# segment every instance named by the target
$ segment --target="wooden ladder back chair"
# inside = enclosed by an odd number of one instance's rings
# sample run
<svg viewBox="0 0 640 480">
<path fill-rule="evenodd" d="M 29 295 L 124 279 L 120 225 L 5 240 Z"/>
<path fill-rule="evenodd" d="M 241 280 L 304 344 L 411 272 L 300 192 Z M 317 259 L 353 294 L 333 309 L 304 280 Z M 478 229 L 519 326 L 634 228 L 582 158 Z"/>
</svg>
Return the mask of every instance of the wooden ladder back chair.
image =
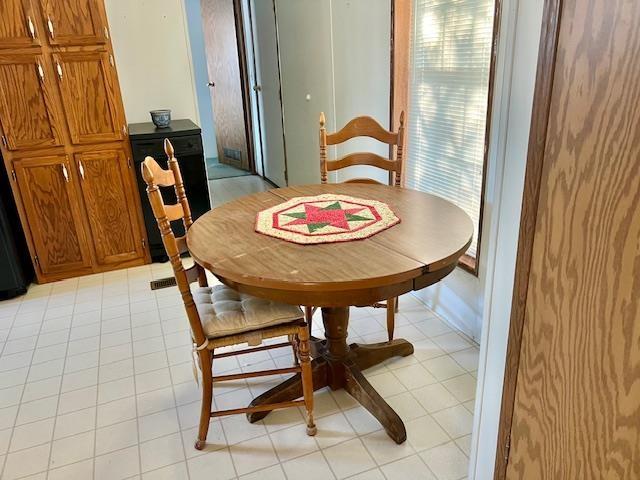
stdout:
<svg viewBox="0 0 640 480">
<path fill-rule="evenodd" d="M 202 399 L 199 432 L 195 447 L 198 451 L 204 448 L 211 418 L 227 415 L 257 412 L 304 405 L 307 412 L 307 434 L 315 436 L 316 430 L 313 417 L 313 390 L 309 343 L 309 331 L 299 307 L 260 299 L 240 293 L 223 285 L 208 287 L 204 269 L 196 263 L 188 269 L 184 268 L 180 254 L 187 252 L 186 236 L 176 238 L 170 222 L 182 219 L 186 232 L 192 224 L 191 214 L 178 163 L 170 142 L 165 139 L 165 149 L 168 159 L 169 170 L 163 170 L 152 157 L 147 157 L 142 164 L 142 175 L 147 187 L 147 194 L 184 303 L 192 335 L 194 354 L 197 358 L 202 375 Z M 212 411 L 213 383 L 265 376 L 295 373 L 302 376 L 303 394 L 304 400 L 300 400 L 218 411 Z M 214 359 L 282 347 L 291 347 L 294 353 L 294 366 L 286 368 L 216 376 L 212 375 L 212 363 Z M 178 204 L 170 205 L 164 204 L 160 187 L 174 187 Z M 256 348 L 214 354 L 215 349 L 245 343 Z M 263 340 L 287 335 L 288 341 L 259 347 Z M 200 288 L 192 292 L 190 284 L 198 281 Z"/>
<path fill-rule="evenodd" d="M 404 111 L 400 115 L 400 125 L 397 133 L 391 132 L 385 129 L 374 119 L 368 116 L 360 116 L 353 119 L 337 132 L 328 135 L 325 127 L 326 121 L 323 111 L 320 115 L 320 147 L 321 183 L 328 184 L 328 172 L 342 169 L 350 166 L 363 165 L 376 167 L 389 172 L 389 185 L 401 186 L 403 159 L 404 129 Z M 396 158 L 386 158 L 371 152 L 357 152 L 348 154 L 336 160 L 327 160 L 327 146 L 337 145 L 358 137 L 369 137 L 390 145 L 390 152 L 395 145 Z M 344 181 L 346 183 L 366 183 L 381 184 L 377 180 L 366 178 L 355 178 Z"/>
<path fill-rule="evenodd" d="M 320 147 L 321 184 L 328 184 L 328 172 L 358 165 L 373 166 L 389 172 L 389 185 L 401 188 L 403 167 L 404 125 L 405 115 L 403 110 L 400 115 L 398 131 L 394 133 L 385 129 L 374 119 L 368 116 L 360 116 L 353 119 L 337 132 L 328 134 L 325 127 L 326 121 L 324 113 L 320 113 L 320 129 L 319 133 Z M 327 147 L 339 144 L 356 137 L 369 137 L 389 145 L 391 154 L 395 145 L 395 158 L 386 158 L 371 152 L 357 152 L 348 154 L 336 160 L 327 160 Z M 397 298 L 389 298 L 385 303 L 379 302 L 372 306 L 376 308 L 386 308 L 387 329 L 389 341 L 393 340 L 395 324 L 395 314 L 398 308 Z M 359 183 L 382 184 L 378 180 L 366 178 L 355 178 L 344 181 L 344 183 Z M 305 318 L 311 329 L 312 316 L 316 308 L 307 306 L 305 310 Z"/>
</svg>

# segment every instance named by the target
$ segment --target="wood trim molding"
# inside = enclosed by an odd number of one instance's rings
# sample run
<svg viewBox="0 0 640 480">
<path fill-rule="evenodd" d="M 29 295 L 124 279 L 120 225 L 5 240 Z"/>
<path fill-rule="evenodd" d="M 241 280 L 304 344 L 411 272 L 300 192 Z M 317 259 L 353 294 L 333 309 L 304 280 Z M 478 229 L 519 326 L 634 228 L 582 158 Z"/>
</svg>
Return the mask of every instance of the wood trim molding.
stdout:
<svg viewBox="0 0 640 480">
<path fill-rule="evenodd" d="M 243 13 L 241 0 L 233 0 L 233 5 L 237 46 L 241 85 L 247 150 L 247 155 L 250 172 L 256 174 L 256 163 L 253 132 L 253 125 L 251 105 L 251 88 L 248 69 L 247 48 L 244 34 Z"/>
<path fill-rule="evenodd" d="M 405 126 L 411 121 L 408 117 L 409 91 L 410 59 L 411 27 L 413 0 L 391 0 L 391 6 L 390 65 L 390 108 L 389 131 L 397 131 L 401 112 L 405 110 Z M 403 153 L 406 159 L 407 149 L 406 141 Z M 391 147 L 391 155 L 393 147 Z"/>
<path fill-rule="evenodd" d="M 523 197 L 511 313 L 500 418 L 499 425 L 494 476 L 494 480 L 502 480 L 506 478 L 507 464 L 521 347 L 534 237 L 536 227 L 539 198 L 549 115 L 555 69 L 555 63 L 562 5 L 562 0 L 545 0 L 534 96 Z"/>
<path fill-rule="evenodd" d="M 498 44 L 499 42 L 501 18 L 502 6 L 502 0 L 494 0 L 494 13 L 492 39 L 490 63 L 487 96 L 487 112 L 486 117 L 482 174 L 480 197 L 480 206 L 478 226 L 478 235 L 475 258 L 470 257 L 468 264 L 462 263 L 464 269 L 478 277 L 480 265 L 480 254 L 482 245 L 484 212 L 486 189 L 487 168 L 489 159 L 489 151 L 490 139 L 493 115 L 493 104 Z"/>
</svg>

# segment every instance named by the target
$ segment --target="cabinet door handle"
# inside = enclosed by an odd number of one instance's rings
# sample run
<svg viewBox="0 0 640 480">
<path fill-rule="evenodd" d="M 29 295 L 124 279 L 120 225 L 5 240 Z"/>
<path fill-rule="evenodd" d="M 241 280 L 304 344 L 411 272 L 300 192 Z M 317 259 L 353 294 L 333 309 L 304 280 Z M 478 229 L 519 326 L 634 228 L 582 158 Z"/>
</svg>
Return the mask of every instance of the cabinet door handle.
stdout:
<svg viewBox="0 0 640 480">
<path fill-rule="evenodd" d="M 44 80 L 44 70 L 40 62 L 37 62 L 36 65 L 38 74 L 41 80 Z"/>
<path fill-rule="evenodd" d="M 69 177 L 67 169 L 65 163 L 61 164 L 62 172 L 64 178 L 67 183 L 69 182 Z"/>
<path fill-rule="evenodd" d="M 47 18 L 47 25 L 49 32 L 51 38 L 53 39 L 55 35 L 54 32 L 54 25 L 52 20 L 51 19 L 50 15 L 48 15 Z"/>
<path fill-rule="evenodd" d="M 57 62 L 56 60 L 56 67 L 57 73 L 60 79 L 64 78 L 63 77 L 63 70 L 61 65 L 58 60 Z"/>
<path fill-rule="evenodd" d="M 79 164 L 79 170 L 82 180 L 86 179 L 85 178 L 85 174 L 83 164 L 83 163 L 80 159 Z"/>
<path fill-rule="evenodd" d="M 33 40 L 34 39 L 35 41 L 36 36 L 35 27 L 33 22 L 31 18 L 32 17 L 28 15 L 27 18 L 27 24 L 29 32 Z"/>
</svg>

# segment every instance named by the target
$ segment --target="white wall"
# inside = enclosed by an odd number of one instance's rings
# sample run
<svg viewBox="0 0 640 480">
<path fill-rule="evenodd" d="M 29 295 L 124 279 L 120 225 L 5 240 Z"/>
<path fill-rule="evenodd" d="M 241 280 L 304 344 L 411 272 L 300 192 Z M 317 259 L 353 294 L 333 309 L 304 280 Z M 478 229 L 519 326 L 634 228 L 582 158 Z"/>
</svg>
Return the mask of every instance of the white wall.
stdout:
<svg viewBox="0 0 640 480">
<path fill-rule="evenodd" d="M 325 111 L 328 132 L 343 127 L 351 118 L 360 115 L 371 115 L 387 128 L 389 119 L 390 71 L 390 0 L 276 0 L 281 64 L 282 89 L 289 184 L 318 183 L 320 179 L 319 166 L 318 123 L 319 111 Z M 356 150 L 366 150 L 388 155 L 388 147 L 369 139 L 351 141 L 329 155 L 341 155 Z M 341 172 L 341 180 L 353 176 L 368 176 L 385 180 L 385 173 L 371 167 L 357 167 L 350 171 Z"/>
<path fill-rule="evenodd" d="M 334 75 L 335 126 L 338 130 L 351 119 L 360 115 L 368 115 L 374 117 L 384 128 L 389 128 L 391 4 L 390 0 L 332 0 L 332 23 Z M 339 146 L 336 153 L 338 157 L 357 151 L 371 151 L 385 157 L 390 153 L 387 145 L 369 138 L 351 140 Z M 354 177 L 364 177 L 373 178 L 386 183 L 389 175 L 384 171 L 373 167 L 357 166 L 338 171 L 339 182 Z"/>
<path fill-rule="evenodd" d="M 115 57 L 127 119 L 129 123 L 150 121 L 149 110 L 167 108 L 172 109 L 172 119 L 188 118 L 199 124 L 199 119 L 185 12 L 182 0 L 105 0 Z"/>
</svg>

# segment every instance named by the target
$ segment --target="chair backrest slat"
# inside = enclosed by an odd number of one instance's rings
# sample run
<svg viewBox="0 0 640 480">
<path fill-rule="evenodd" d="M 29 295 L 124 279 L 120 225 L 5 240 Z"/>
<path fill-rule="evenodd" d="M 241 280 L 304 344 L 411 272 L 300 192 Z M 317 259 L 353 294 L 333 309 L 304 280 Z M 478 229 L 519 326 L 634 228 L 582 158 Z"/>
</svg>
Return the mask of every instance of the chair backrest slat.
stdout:
<svg viewBox="0 0 640 480">
<path fill-rule="evenodd" d="M 320 147 L 321 183 L 328 183 L 327 172 L 337 170 L 356 165 L 365 165 L 379 168 L 389 172 L 389 185 L 401 186 L 404 136 L 404 112 L 401 112 L 398 133 L 391 132 L 385 129 L 374 119 L 368 116 L 357 117 L 348 122 L 342 129 L 337 132 L 330 134 L 326 133 L 324 112 L 320 114 Z M 396 152 L 395 161 L 392 157 L 388 159 L 374 153 L 364 152 L 353 153 L 336 160 L 327 160 L 327 146 L 337 145 L 355 137 L 369 137 L 390 145 L 390 156 L 393 157 L 393 146 Z M 350 179 L 350 183 L 381 183 L 370 179 Z"/>
<path fill-rule="evenodd" d="M 384 129 L 376 120 L 368 116 L 360 116 L 351 120 L 339 131 L 331 134 L 327 134 L 327 145 L 334 145 L 342 143 L 353 138 L 366 136 L 391 145 L 397 145 L 397 134 Z"/>
<path fill-rule="evenodd" d="M 382 185 L 384 184 L 374 179 L 366 178 L 352 178 L 347 180 L 346 180 L 342 183 L 352 183 L 371 184 L 375 184 Z"/>
<path fill-rule="evenodd" d="M 173 205 L 165 205 L 165 213 L 169 220 L 169 221 L 173 221 L 185 218 L 184 217 L 184 212 L 183 208 L 181 204 L 175 204 Z"/>
<path fill-rule="evenodd" d="M 357 152 L 346 155 L 339 159 L 327 162 L 327 171 L 334 171 L 350 166 L 359 165 L 367 165 L 377 167 L 389 171 L 395 172 L 398 168 L 398 163 L 383 157 L 374 153 L 366 152 Z"/>
<path fill-rule="evenodd" d="M 171 170 L 163 170 L 152 157 L 147 157 L 141 165 L 143 179 L 147 185 L 147 194 L 160 231 L 164 246 L 171 263 L 179 290 L 183 300 L 191 328 L 194 341 L 199 345 L 206 341 L 200 318 L 191 294 L 190 283 L 198 281 L 202 287 L 206 285 L 206 276 L 203 268 L 196 263 L 186 271 L 180 256 L 186 249 L 185 237 L 176 237 L 169 222 L 182 218 L 186 231 L 192 224 L 191 214 L 178 163 L 173 154 L 173 148 L 168 140 L 165 140 L 165 151 L 168 157 L 168 164 Z M 159 188 L 173 186 L 179 203 L 174 205 L 166 205 Z"/>
</svg>

